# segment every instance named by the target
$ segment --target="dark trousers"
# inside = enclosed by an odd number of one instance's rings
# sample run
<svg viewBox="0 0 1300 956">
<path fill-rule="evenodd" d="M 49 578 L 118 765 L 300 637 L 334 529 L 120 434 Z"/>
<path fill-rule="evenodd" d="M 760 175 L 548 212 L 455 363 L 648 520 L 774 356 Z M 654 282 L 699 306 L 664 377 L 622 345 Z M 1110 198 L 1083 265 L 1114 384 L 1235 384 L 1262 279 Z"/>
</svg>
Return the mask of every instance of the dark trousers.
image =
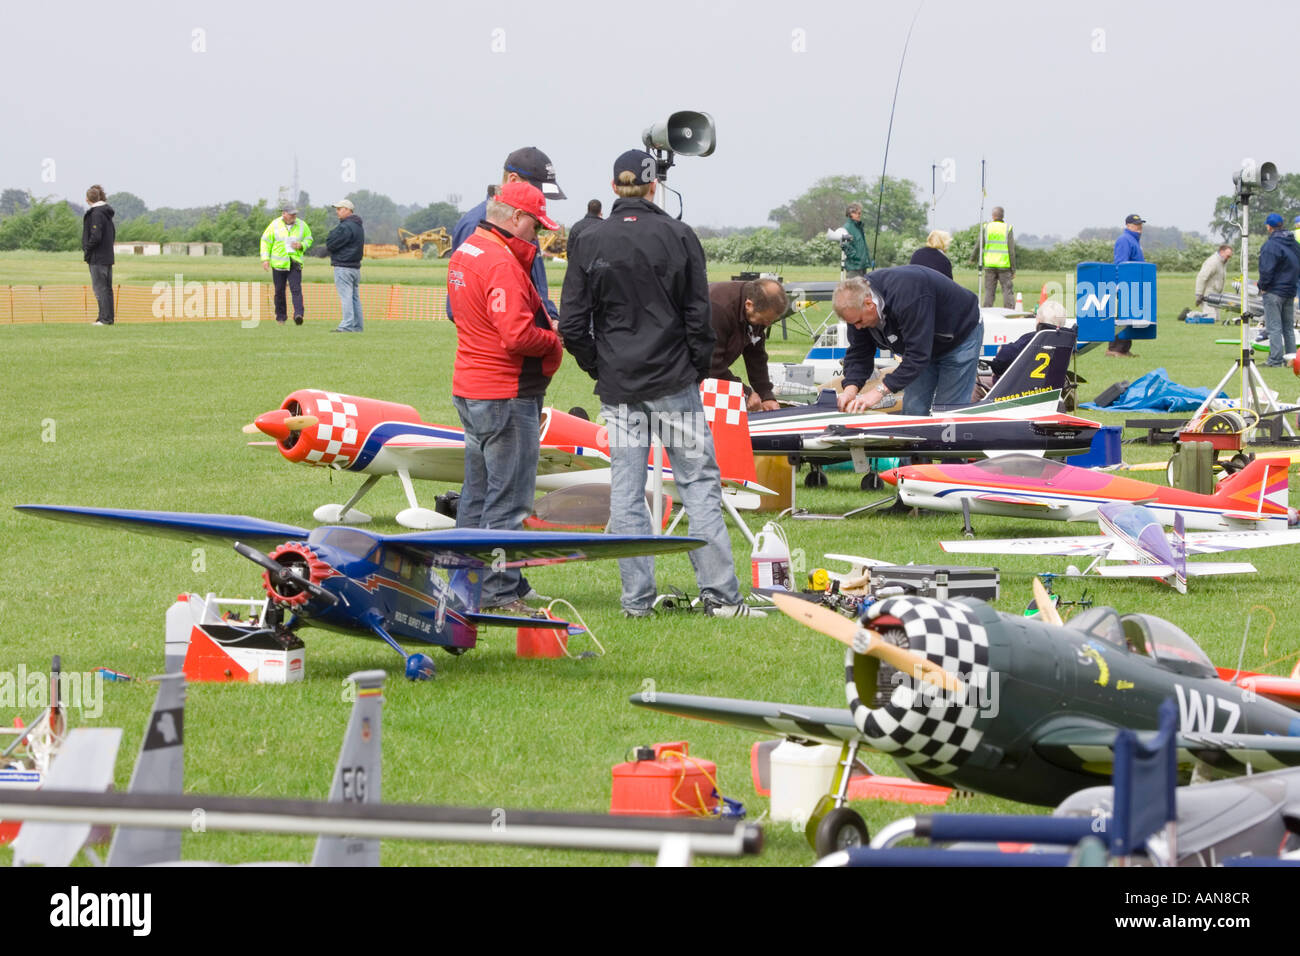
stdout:
<svg viewBox="0 0 1300 956">
<path fill-rule="evenodd" d="M 272 269 L 274 289 L 274 302 L 275 318 L 277 322 L 285 322 L 287 318 L 286 305 L 286 282 L 292 295 L 295 317 L 303 317 L 304 309 L 301 282 L 302 266 L 296 262 L 291 262 L 288 270 Z"/>
<path fill-rule="evenodd" d="M 98 304 L 98 312 L 97 321 L 107 324 L 114 324 L 114 305 L 112 287 L 112 265 L 104 265 L 88 264 L 92 281 L 92 288 Z"/>
</svg>

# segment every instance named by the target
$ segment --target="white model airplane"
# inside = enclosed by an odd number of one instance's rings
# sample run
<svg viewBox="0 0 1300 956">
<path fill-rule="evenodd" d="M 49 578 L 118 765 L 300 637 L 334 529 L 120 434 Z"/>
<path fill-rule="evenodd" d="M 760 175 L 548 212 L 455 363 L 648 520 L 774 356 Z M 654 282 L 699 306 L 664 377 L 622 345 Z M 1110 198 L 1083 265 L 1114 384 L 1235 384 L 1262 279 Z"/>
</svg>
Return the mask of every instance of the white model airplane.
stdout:
<svg viewBox="0 0 1300 956">
<path fill-rule="evenodd" d="M 1097 507 L 1097 517 L 1103 534 L 1094 536 L 984 540 L 941 541 L 940 545 L 948 553 L 1057 555 L 1094 558 L 1082 574 L 1094 572 L 1104 577 L 1156 577 L 1186 594 L 1186 576 L 1251 573 L 1256 570 L 1252 564 L 1235 562 L 1187 563 L 1187 555 L 1201 554 L 1300 543 L 1300 530 L 1216 531 L 1185 533 L 1182 515 L 1176 514 L 1173 537 L 1168 537 L 1158 518 L 1147 507 L 1107 502 Z M 1106 560 L 1132 562 L 1124 565 L 1105 565 Z"/>
</svg>

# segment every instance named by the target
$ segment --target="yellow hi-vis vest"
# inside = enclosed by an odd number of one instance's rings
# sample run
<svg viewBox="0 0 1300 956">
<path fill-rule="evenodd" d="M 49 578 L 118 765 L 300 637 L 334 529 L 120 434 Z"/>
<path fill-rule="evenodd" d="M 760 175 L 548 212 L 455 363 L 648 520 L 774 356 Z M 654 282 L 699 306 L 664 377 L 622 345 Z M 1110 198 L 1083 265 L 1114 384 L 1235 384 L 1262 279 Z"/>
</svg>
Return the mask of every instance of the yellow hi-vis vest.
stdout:
<svg viewBox="0 0 1300 956">
<path fill-rule="evenodd" d="M 305 221 L 299 217 L 292 225 L 287 225 L 282 217 L 278 217 L 271 222 L 263 233 L 260 243 L 260 256 L 263 261 L 269 261 L 272 269 L 279 270 L 288 270 L 294 260 L 301 266 L 304 253 L 311 247 L 313 240 L 310 229 Z M 297 239 L 301 244 L 301 248 L 293 249 L 288 246 L 289 239 Z"/>
<path fill-rule="evenodd" d="M 983 263 L 985 268 L 1009 269 L 1011 264 L 1007 239 L 1010 228 L 1006 223 L 999 221 L 991 221 L 984 226 Z"/>
</svg>

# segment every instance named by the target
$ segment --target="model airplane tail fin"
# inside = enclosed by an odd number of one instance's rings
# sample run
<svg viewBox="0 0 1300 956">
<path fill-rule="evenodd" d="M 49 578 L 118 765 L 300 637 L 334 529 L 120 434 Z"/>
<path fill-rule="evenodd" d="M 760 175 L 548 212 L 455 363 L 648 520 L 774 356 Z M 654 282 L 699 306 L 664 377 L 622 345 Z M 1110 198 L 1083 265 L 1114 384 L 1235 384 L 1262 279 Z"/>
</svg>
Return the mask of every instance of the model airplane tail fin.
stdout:
<svg viewBox="0 0 1300 956">
<path fill-rule="evenodd" d="M 718 379 L 705 379 L 700 386 L 704 415 L 712 434 L 716 457 L 723 483 L 768 493 L 773 493 L 758 484 L 749 429 L 745 395 L 741 381 Z"/>
<path fill-rule="evenodd" d="M 1281 511 L 1285 516 L 1288 506 L 1288 470 L 1291 462 L 1285 458 L 1260 458 L 1249 463 L 1247 467 L 1224 479 L 1219 485 L 1214 495 L 1215 499 L 1223 504 L 1225 510 L 1247 512 Z"/>
<path fill-rule="evenodd" d="M 42 784 L 42 789 L 48 791 L 80 791 L 102 793 L 111 787 L 115 763 L 122 733 L 121 728 L 75 728 L 67 733 Z M 39 865 L 65 867 L 70 865 L 91 833 L 91 824 L 78 822 L 67 823 L 28 821 L 23 826 L 13 845 L 13 862 L 15 866 Z"/>
<path fill-rule="evenodd" d="M 183 731 L 186 684 L 183 673 L 172 673 L 159 678 L 159 688 L 149 718 L 128 789 L 129 793 L 169 794 L 180 795 L 183 789 Z M 118 827 L 111 844 L 107 861 L 108 866 L 141 866 L 180 861 L 182 832 L 177 830 Z"/>
<path fill-rule="evenodd" d="M 1056 411 L 1060 398 L 1059 393 L 1066 383 L 1069 364 L 1077 336 L 1077 329 L 1046 329 L 1038 331 L 981 401 L 965 407 L 973 412 L 988 413 L 991 406 L 998 406 L 998 412 L 1014 413 L 1019 410 L 1028 409 L 1027 415 L 1042 413 L 1044 404 L 1051 405 L 1050 411 Z M 941 410 L 937 406 L 935 415 Z"/>
<path fill-rule="evenodd" d="M 1181 511 L 1175 513 L 1173 535 L 1171 549 L 1174 556 L 1174 587 L 1181 593 L 1185 594 L 1187 590 L 1186 578 L 1187 572 L 1185 527 L 1183 515 Z"/>
<path fill-rule="evenodd" d="M 384 671 L 372 670 L 352 674 L 349 678 L 356 695 L 331 786 L 329 802 L 378 803 L 381 798 L 382 768 L 382 720 Z M 317 841 L 311 866 L 379 866 L 379 840 L 321 836 Z"/>
<path fill-rule="evenodd" d="M 570 449 L 595 450 L 608 458 L 609 452 L 608 429 L 587 419 L 563 412 L 550 406 L 542 410 L 542 417 L 540 425 L 540 446 Z"/>
</svg>

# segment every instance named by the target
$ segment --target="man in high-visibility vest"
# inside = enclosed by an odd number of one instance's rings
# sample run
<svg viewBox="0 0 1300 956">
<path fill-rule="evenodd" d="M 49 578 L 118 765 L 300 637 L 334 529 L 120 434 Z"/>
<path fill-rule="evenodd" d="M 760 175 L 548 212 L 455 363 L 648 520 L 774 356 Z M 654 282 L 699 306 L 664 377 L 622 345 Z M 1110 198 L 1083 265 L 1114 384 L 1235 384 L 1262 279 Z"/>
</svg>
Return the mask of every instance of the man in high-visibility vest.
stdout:
<svg viewBox="0 0 1300 956">
<path fill-rule="evenodd" d="M 302 263 L 303 256 L 313 243 L 312 234 L 306 222 L 297 219 L 298 209 L 287 209 L 269 224 L 261 237 L 260 248 L 263 270 L 271 269 L 274 286 L 274 305 L 276 322 L 283 325 L 287 322 L 286 283 L 292 295 L 294 310 L 293 316 L 295 324 L 301 325 L 303 321 L 304 307 L 301 285 Z"/>
<path fill-rule="evenodd" d="M 1004 309 L 1014 309 L 1013 281 L 1015 273 L 1015 247 L 1012 227 L 1004 222 L 1004 211 L 1002 207 L 994 207 L 991 214 L 992 221 L 984 224 L 981 230 L 980 261 L 983 268 L 983 293 L 981 306 L 992 307 L 995 287 L 999 283 L 1002 288 Z"/>
</svg>

